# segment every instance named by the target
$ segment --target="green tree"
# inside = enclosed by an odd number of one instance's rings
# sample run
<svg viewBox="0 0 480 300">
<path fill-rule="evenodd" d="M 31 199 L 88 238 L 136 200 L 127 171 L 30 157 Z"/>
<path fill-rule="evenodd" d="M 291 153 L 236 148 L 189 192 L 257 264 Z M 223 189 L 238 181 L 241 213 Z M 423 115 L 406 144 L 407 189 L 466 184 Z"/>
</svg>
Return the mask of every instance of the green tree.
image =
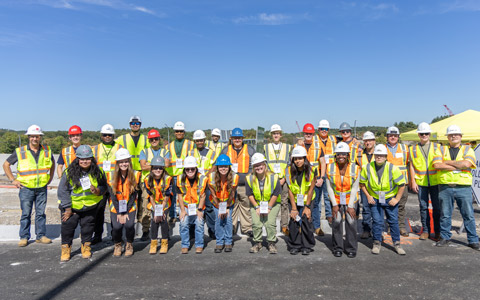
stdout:
<svg viewBox="0 0 480 300">
<path fill-rule="evenodd" d="M 445 115 L 441 116 L 438 116 L 432 119 L 431 123 L 434 123 L 450 117 L 451 116 Z"/>
</svg>

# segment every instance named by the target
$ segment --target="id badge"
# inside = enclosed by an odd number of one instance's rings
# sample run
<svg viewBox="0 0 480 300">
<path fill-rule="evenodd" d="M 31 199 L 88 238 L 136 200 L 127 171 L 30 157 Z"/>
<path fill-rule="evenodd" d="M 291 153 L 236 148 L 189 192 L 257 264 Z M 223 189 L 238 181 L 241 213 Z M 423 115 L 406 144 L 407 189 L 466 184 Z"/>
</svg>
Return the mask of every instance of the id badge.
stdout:
<svg viewBox="0 0 480 300">
<path fill-rule="evenodd" d="M 341 192 L 340 195 L 340 204 L 343 205 L 347 205 L 347 193 L 343 192 Z"/>
<path fill-rule="evenodd" d="M 80 182 L 83 190 L 89 190 L 91 186 L 90 178 L 87 176 L 85 176 L 80 178 Z"/>
<path fill-rule="evenodd" d="M 188 216 L 193 216 L 197 214 L 197 208 L 196 204 L 188 204 Z"/>
<path fill-rule="evenodd" d="M 385 204 L 386 202 L 385 193 L 384 191 L 380 191 L 379 194 L 379 203 L 381 204 Z"/>
<path fill-rule="evenodd" d="M 198 170 L 198 172 L 204 175 L 205 175 L 205 169 L 203 167 L 199 167 Z"/>
<path fill-rule="evenodd" d="M 403 153 L 396 153 L 395 156 L 397 158 L 403 158 Z"/>
<path fill-rule="evenodd" d="M 183 168 L 183 159 L 179 158 L 176 160 L 176 168 Z"/>
<path fill-rule="evenodd" d="M 268 202 L 266 201 L 261 201 L 260 204 L 260 214 L 268 214 Z"/>
<path fill-rule="evenodd" d="M 329 163 L 330 157 L 330 155 L 325 154 L 324 157 L 326 163 Z"/>
<path fill-rule="evenodd" d="M 304 195 L 302 194 L 297 194 L 297 198 L 296 205 L 299 206 L 304 206 Z"/>
<path fill-rule="evenodd" d="M 232 167 L 233 172 L 238 173 L 238 163 L 234 163 L 233 162 Z"/>
<path fill-rule="evenodd" d="M 301 218 L 298 214 L 295 219 L 296 222 L 298 222 L 302 219 Z"/>
<path fill-rule="evenodd" d="M 279 163 L 275 163 L 273 167 L 273 170 L 275 174 L 277 174 L 281 173 L 281 168 Z"/>
<path fill-rule="evenodd" d="M 163 216 L 163 204 L 156 204 L 155 207 L 155 217 L 159 217 Z"/>
<path fill-rule="evenodd" d="M 127 200 L 119 200 L 119 213 L 123 213 L 127 212 Z"/>
<path fill-rule="evenodd" d="M 225 201 L 223 202 L 219 202 L 219 214 L 226 214 L 227 212 L 227 202 Z"/>
<path fill-rule="evenodd" d="M 104 172 L 109 172 L 111 169 L 111 162 L 109 161 L 104 161 L 103 164 L 102 168 Z"/>
</svg>

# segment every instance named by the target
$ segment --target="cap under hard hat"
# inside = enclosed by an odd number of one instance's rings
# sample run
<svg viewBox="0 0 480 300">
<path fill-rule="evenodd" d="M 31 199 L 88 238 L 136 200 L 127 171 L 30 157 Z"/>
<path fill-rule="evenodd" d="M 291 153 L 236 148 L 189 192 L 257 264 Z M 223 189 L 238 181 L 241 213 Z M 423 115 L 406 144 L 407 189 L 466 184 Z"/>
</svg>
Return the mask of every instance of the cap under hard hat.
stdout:
<svg viewBox="0 0 480 300">
<path fill-rule="evenodd" d="M 185 131 L 185 126 L 183 122 L 179 121 L 177 121 L 174 125 L 173 130 L 184 131 Z"/>
<path fill-rule="evenodd" d="M 82 131 L 80 127 L 76 125 L 74 125 L 70 127 L 68 131 L 68 135 L 71 135 L 82 134 Z"/>
<path fill-rule="evenodd" d="M 184 164 L 184 168 L 194 168 L 198 166 L 196 158 L 193 156 L 187 156 L 185 159 Z"/>
<path fill-rule="evenodd" d="M 305 148 L 301 146 L 296 146 L 292 151 L 291 157 L 305 157 L 307 156 L 307 152 Z"/>
<path fill-rule="evenodd" d="M 394 126 L 390 126 L 392 127 L 388 127 L 386 134 L 400 134 L 400 132 L 398 128 Z"/>
<path fill-rule="evenodd" d="M 151 129 L 148 133 L 147 135 L 148 139 L 154 138 L 156 137 L 160 137 L 160 133 L 156 130 L 155 129 Z"/>
<path fill-rule="evenodd" d="M 75 154 L 77 158 L 82 159 L 90 158 L 93 157 L 93 152 L 90 146 L 86 145 L 80 145 L 76 150 Z"/>
<path fill-rule="evenodd" d="M 334 153 L 350 153 L 350 148 L 348 144 L 344 142 L 340 142 L 336 145 Z"/>
<path fill-rule="evenodd" d="M 346 130 L 352 130 L 350 124 L 346 122 L 342 122 L 339 127 L 340 132 L 341 131 Z"/>
<path fill-rule="evenodd" d="M 216 128 L 214 128 L 211 133 L 211 135 L 214 135 L 221 136 L 221 132 L 220 129 Z"/>
<path fill-rule="evenodd" d="M 362 139 L 365 140 L 375 140 L 375 136 L 373 132 L 369 131 L 368 131 L 364 133 Z"/>
<path fill-rule="evenodd" d="M 103 125 L 100 132 L 103 134 L 115 134 L 114 128 L 113 125 L 109 124 L 104 124 L 106 125 Z"/>
<path fill-rule="evenodd" d="M 303 129 L 303 133 L 315 133 L 315 130 L 313 124 L 309 123 L 308 123 L 304 125 Z"/>
<path fill-rule="evenodd" d="M 459 126 L 455 125 L 450 125 L 447 129 L 447 133 L 446 133 L 447 135 L 452 134 L 458 134 L 463 135 Z"/>
<path fill-rule="evenodd" d="M 115 154 L 115 160 L 117 161 L 126 159 L 131 158 L 131 156 L 129 152 L 126 148 L 120 148 Z"/>
<path fill-rule="evenodd" d="M 275 132 L 282 131 L 282 130 L 281 126 L 277 124 L 273 124 L 271 127 L 270 132 Z"/>
<path fill-rule="evenodd" d="M 140 122 L 141 124 L 141 118 L 139 116 L 135 115 L 133 115 L 132 117 L 131 115 L 129 122 Z"/>
<path fill-rule="evenodd" d="M 377 145 L 376 144 L 374 151 L 374 155 L 387 155 L 387 149 L 385 145 L 381 144 Z"/>
<path fill-rule="evenodd" d="M 321 120 L 319 123 L 318 128 L 326 128 L 330 129 L 330 126 L 329 121 L 325 120 Z"/>
<path fill-rule="evenodd" d="M 265 162 L 266 160 L 265 156 L 261 153 L 255 153 L 252 157 L 252 165 L 259 164 L 257 163 Z"/>
<path fill-rule="evenodd" d="M 38 125 L 30 125 L 32 126 L 28 127 L 27 132 L 26 131 L 25 135 L 44 135 L 41 129 Z"/>
<path fill-rule="evenodd" d="M 193 135 L 193 140 L 198 140 L 205 139 L 206 137 L 206 136 L 204 132 L 205 131 L 200 130 L 196 130 Z"/>
</svg>

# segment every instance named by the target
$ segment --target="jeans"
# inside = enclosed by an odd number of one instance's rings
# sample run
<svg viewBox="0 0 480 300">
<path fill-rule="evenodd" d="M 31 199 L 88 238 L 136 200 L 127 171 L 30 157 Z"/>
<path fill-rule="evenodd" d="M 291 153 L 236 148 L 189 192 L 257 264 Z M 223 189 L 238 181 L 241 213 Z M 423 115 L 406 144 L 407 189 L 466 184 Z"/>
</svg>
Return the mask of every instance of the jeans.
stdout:
<svg viewBox="0 0 480 300">
<path fill-rule="evenodd" d="M 471 244 L 480 242 L 476 232 L 476 228 L 474 216 L 474 212 L 472 202 L 472 192 L 469 186 L 461 186 L 451 187 L 447 185 L 439 185 L 439 196 L 441 209 L 440 226 L 441 239 L 449 240 L 452 235 L 450 231 L 451 229 L 451 220 L 454 202 L 456 202 L 462 216 L 467 234 L 468 243 Z"/>
<path fill-rule="evenodd" d="M 227 245 L 232 245 L 232 234 L 233 230 L 232 219 L 233 206 L 229 209 L 227 209 L 228 214 L 226 218 L 222 219 L 218 217 L 219 208 L 213 207 L 216 218 L 215 223 L 215 227 L 216 245 L 220 246 Z"/>
<path fill-rule="evenodd" d="M 171 218 L 175 218 L 177 217 L 176 213 L 177 197 L 177 193 L 176 189 L 177 185 L 177 178 L 175 175 L 172 179 L 172 188 L 171 205 L 169 213 L 169 217 Z"/>
<path fill-rule="evenodd" d="M 313 221 L 314 229 L 317 229 L 321 227 L 321 199 L 323 193 L 323 200 L 325 207 L 325 215 L 328 219 L 328 217 L 332 217 L 332 214 L 331 203 L 328 195 L 327 188 L 325 183 L 320 187 L 315 186 L 315 197 L 313 201 L 312 215 Z"/>
<path fill-rule="evenodd" d="M 419 190 L 418 195 L 420 210 L 421 221 L 423 229 L 423 232 L 427 232 L 428 228 L 428 233 L 435 232 L 436 234 L 440 234 L 440 204 L 438 192 L 438 185 L 428 187 L 426 186 L 418 186 Z M 429 194 L 432 203 L 433 211 L 433 220 L 434 228 L 430 228 L 430 224 L 432 220 L 430 220 L 430 215 L 428 212 L 429 198 Z"/>
<path fill-rule="evenodd" d="M 383 241 L 384 221 L 384 210 L 387 217 L 387 223 L 389 224 L 392 241 L 395 242 L 400 241 L 400 237 L 398 219 L 398 202 L 395 206 L 391 206 L 387 204 L 380 204 L 376 198 L 375 201 L 378 202 L 374 205 L 370 205 L 373 221 L 373 241 Z M 394 198 L 385 199 L 387 203 Z"/>
<path fill-rule="evenodd" d="M 190 216 L 186 215 L 183 220 L 180 221 L 180 228 L 181 244 L 182 248 L 189 248 L 190 244 L 190 235 L 189 230 L 190 226 L 195 225 L 195 247 L 199 247 L 204 248 L 204 219 L 199 219 L 197 215 Z"/>
<path fill-rule="evenodd" d="M 204 213 L 205 221 L 207 225 L 209 232 L 213 233 L 215 236 L 216 224 L 216 218 L 217 214 L 214 210 L 214 207 L 209 198 L 210 198 L 210 191 L 207 186 L 205 190 L 206 197 L 205 200 L 205 208 Z"/>
<path fill-rule="evenodd" d="M 20 228 L 19 233 L 20 239 L 30 239 L 30 235 L 31 217 L 33 204 L 35 203 L 35 229 L 36 239 L 39 239 L 46 235 L 46 218 L 45 211 L 47 200 L 47 186 L 39 188 L 30 188 L 22 187 L 19 192 L 20 204 L 22 212 L 20 222 Z"/>
<path fill-rule="evenodd" d="M 370 206 L 368 202 L 368 199 L 362 190 L 360 190 L 361 201 L 362 205 L 362 223 L 363 231 L 366 232 L 371 232 L 372 230 L 372 215 Z"/>
</svg>

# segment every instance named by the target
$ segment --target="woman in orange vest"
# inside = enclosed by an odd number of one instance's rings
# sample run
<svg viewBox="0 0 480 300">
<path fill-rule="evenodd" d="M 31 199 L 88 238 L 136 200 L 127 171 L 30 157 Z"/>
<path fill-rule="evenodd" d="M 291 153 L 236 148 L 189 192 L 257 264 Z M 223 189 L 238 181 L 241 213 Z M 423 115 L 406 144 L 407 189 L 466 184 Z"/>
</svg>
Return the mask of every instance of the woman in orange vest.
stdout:
<svg viewBox="0 0 480 300">
<path fill-rule="evenodd" d="M 112 230 L 112 239 L 115 245 L 113 255 L 116 257 L 120 257 L 122 253 L 122 238 L 123 228 L 125 228 L 127 242 L 125 248 L 125 257 L 129 257 L 133 255 L 133 242 L 135 235 L 135 221 L 138 192 L 138 183 L 140 179 L 141 173 L 133 170 L 130 153 L 127 149 L 121 148 L 115 153 L 116 163 L 115 169 L 113 175 L 112 190 L 109 202 L 111 214 Z"/>
</svg>

